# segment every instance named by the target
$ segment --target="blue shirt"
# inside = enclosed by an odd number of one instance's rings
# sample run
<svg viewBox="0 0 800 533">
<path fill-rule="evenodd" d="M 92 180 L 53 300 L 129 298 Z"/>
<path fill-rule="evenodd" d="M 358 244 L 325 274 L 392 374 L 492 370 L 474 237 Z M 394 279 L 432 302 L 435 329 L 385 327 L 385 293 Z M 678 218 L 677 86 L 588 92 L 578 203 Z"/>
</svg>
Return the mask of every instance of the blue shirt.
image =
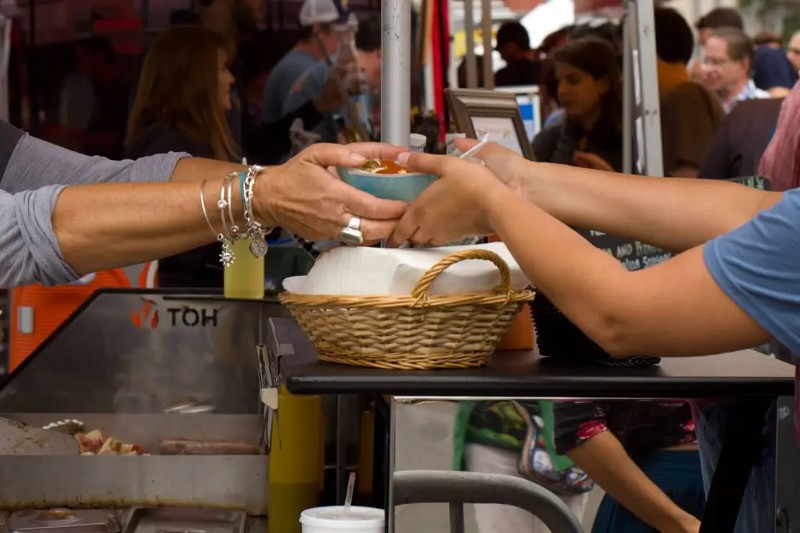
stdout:
<svg viewBox="0 0 800 533">
<path fill-rule="evenodd" d="M 800 188 L 786 192 L 780 202 L 737 229 L 706 244 L 704 250 L 705 263 L 715 281 L 736 304 L 777 340 L 789 349 L 795 358 L 800 357 Z M 764 430 L 765 447 L 753 468 L 745 492 L 737 522 L 735 533 L 748 533 L 774 530 L 774 510 L 776 418 L 774 408 L 768 415 Z M 709 481 L 721 449 L 722 439 L 731 416 L 724 405 L 711 405 L 700 406 L 698 437 L 705 482 Z"/>
<path fill-rule="evenodd" d="M 319 61 L 300 78 L 291 92 L 287 96 L 283 109 L 284 114 L 297 109 L 311 100 L 318 97 L 322 92 L 328 76 L 329 67 L 325 61 Z M 339 129 L 334 118 L 335 115 L 343 116 L 348 123 L 346 110 L 344 107 L 333 113 L 328 114 L 325 118 L 313 131 L 321 135 L 321 142 L 336 143 Z M 370 129 L 368 119 L 371 102 L 368 92 L 360 96 L 353 97 L 353 101 L 359 103 L 363 123 Z M 331 61 L 337 61 L 334 56 Z"/>
<path fill-rule="evenodd" d="M 712 276 L 725 293 L 745 312 L 796 356 L 800 356 L 800 188 L 786 192 L 780 202 L 737 229 L 706 244 L 704 251 L 705 262 Z"/>
<path fill-rule="evenodd" d="M 296 82 L 303 74 L 317 63 L 316 59 L 306 52 L 293 49 L 276 64 L 270 74 L 264 89 L 263 117 L 265 122 L 275 121 L 283 117 L 283 106 L 286 99 Z"/>
<path fill-rule="evenodd" d="M 761 46 L 756 49 L 754 58 L 753 71 L 753 79 L 757 87 L 764 90 L 780 87 L 788 89 L 792 89 L 797 79 L 797 74 L 791 64 L 788 60 L 785 53 L 780 49 L 771 48 L 767 46 Z"/>
</svg>

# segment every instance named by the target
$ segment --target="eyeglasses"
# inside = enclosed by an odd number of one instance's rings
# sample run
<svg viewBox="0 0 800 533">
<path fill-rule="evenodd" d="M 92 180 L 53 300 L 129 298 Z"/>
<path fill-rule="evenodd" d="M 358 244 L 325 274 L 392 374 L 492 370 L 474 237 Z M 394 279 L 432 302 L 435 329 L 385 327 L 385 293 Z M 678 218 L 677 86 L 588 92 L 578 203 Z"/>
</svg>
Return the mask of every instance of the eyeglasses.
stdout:
<svg viewBox="0 0 800 533">
<path fill-rule="evenodd" d="M 732 62 L 732 60 L 727 58 L 716 58 L 706 57 L 703 59 L 703 63 L 708 66 L 719 67 L 723 66 L 728 63 Z"/>
</svg>

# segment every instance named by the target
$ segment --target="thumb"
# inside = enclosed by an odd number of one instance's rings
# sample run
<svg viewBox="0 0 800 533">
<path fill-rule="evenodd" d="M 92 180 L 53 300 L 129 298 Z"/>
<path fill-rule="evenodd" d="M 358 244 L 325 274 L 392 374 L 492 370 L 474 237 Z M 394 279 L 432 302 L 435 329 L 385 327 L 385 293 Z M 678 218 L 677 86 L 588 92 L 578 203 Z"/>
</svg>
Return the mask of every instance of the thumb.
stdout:
<svg viewBox="0 0 800 533">
<path fill-rule="evenodd" d="M 345 145 L 331 144 L 316 144 L 304 150 L 298 155 L 303 161 L 321 166 L 325 168 L 338 166 L 351 168 L 363 165 L 368 160 L 365 156 L 349 148 Z"/>
<path fill-rule="evenodd" d="M 439 177 L 445 174 L 445 163 L 454 159 L 450 156 L 432 155 L 431 154 L 406 152 L 398 155 L 398 162 L 409 170 L 417 172 L 429 173 Z"/>
</svg>

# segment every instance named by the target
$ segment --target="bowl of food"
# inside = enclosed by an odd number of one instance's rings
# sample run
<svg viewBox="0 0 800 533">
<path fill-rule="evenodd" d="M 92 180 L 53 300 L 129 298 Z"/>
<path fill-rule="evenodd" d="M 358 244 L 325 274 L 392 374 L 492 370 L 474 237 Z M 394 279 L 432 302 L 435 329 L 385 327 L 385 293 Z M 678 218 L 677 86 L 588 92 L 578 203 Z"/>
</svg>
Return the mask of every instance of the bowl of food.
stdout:
<svg viewBox="0 0 800 533">
<path fill-rule="evenodd" d="M 358 168 L 337 167 L 337 172 L 343 181 L 356 188 L 379 198 L 412 202 L 429 186 L 436 180 L 436 176 L 430 174 L 413 172 L 394 161 L 373 159 Z"/>
</svg>

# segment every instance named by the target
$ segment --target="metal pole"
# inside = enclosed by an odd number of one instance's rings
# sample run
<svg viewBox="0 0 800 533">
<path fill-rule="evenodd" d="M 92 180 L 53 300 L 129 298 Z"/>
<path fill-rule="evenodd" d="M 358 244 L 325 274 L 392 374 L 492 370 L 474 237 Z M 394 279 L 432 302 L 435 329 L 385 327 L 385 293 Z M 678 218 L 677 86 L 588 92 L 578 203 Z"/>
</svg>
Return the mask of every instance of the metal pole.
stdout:
<svg viewBox="0 0 800 533">
<path fill-rule="evenodd" d="M 623 172 L 627 174 L 632 173 L 633 165 L 633 152 L 634 118 L 633 107 L 634 109 L 632 50 L 632 45 L 631 32 L 636 21 L 631 18 L 634 14 L 631 8 L 630 2 L 626 2 L 625 7 L 626 13 L 624 21 L 623 36 Z"/>
<path fill-rule="evenodd" d="M 483 54 L 483 72 L 484 88 L 489 89 L 494 89 L 495 85 L 494 81 L 493 60 L 492 18 L 491 7 L 491 0 L 482 0 L 482 22 L 483 44 L 484 53 Z"/>
<path fill-rule="evenodd" d="M 642 104 L 641 109 L 644 134 L 644 155 L 645 167 L 642 174 L 652 176 L 664 177 L 664 171 L 661 132 L 660 105 L 657 78 L 654 17 L 654 7 L 652 2 L 639 2 L 636 6 L 636 23 L 635 28 L 639 31 L 637 40 Z"/>
<path fill-rule="evenodd" d="M 464 0 L 464 28 L 466 39 L 466 61 L 467 83 L 467 88 L 475 88 L 478 86 L 477 67 L 476 57 L 474 51 L 475 47 L 474 36 L 474 25 L 473 0 Z"/>
<path fill-rule="evenodd" d="M 381 109 L 381 137 L 383 142 L 403 146 L 408 146 L 410 134 L 410 98 L 411 14 L 411 3 L 407 0 L 382 0 L 382 58 Z"/>
</svg>

